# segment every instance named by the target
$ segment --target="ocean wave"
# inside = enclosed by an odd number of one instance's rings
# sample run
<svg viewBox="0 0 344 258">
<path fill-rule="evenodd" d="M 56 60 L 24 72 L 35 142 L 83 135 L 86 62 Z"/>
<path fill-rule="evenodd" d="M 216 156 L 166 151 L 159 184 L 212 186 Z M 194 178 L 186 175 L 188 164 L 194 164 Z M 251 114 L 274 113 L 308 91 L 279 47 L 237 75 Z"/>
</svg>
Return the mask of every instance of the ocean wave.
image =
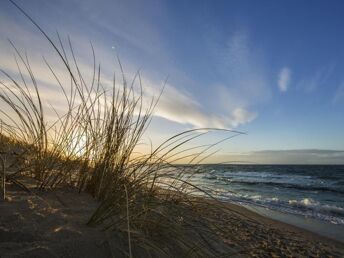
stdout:
<svg viewBox="0 0 344 258">
<path fill-rule="evenodd" d="M 318 183 L 323 184 L 331 181 L 320 180 L 311 176 L 305 175 L 275 174 L 264 172 L 238 172 L 236 173 L 225 173 L 221 175 L 212 174 L 212 176 L 216 176 L 217 180 L 225 180 L 229 182 L 246 183 L 265 183 L 298 184 L 305 184 L 309 185 Z"/>
<path fill-rule="evenodd" d="M 299 208 L 309 210 L 313 210 L 318 212 L 322 212 L 329 213 L 331 214 L 344 216 L 344 208 L 333 205 L 324 205 L 310 198 L 304 198 L 304 199 L 297 201 L 299 200 L 289 200 L 288 202 L 291 206 L 295 206 Z"/>
<path fill-rule="evenodd" d="M 322 204 L 310 198 L 306 198 L 298 200 L 289 200 L 287 201 L 281 200 L 277 197 L 273 197 L 265 198 L 260 195 L 231 195 L 224 199 L 222 195 L 222 199 L 239 203 L 252 205 L 256 205 L 278 211 L 287 213 L 309 217 L 322 220 L 327 221 L 333 224 L 339 224 L 344 225 L 344 207 L 339 207 L 334 205 Z"/>
<path fill-rule="evenodd" d="M 342 200 L 344 196 L 344 174 L 336 168 L 330 167 L 323 168 L 315 167 L 286 167 L 282 166 L 272 167 L 269 170 L 265 167 L 256 167 L 246 166 L 240 171 L 241 167 L 236 167 L 237 170 L 230 170 L 225 168 L 209 170 L 203 174 L 193 178 L 197 182 L 201 182 L 206 185 L 213 195 L 220 199 L 230 202 L 259 206 L 281 212 L 304 216 L 326 221 L 336 224 L 344 225 L 344 206 Z"/>
<path fill-rule="evenodd" d="M 312 177 L 309 176 L 295 175 L 274 174 L 266 172 L 229 172 L 221 173 L 217 172 L 213 172 L 211 173 L 207 173 L 203 175 L 203 178 L 210 179 L 227 180 L 231 181 L 232 180 L 239 180 L 256 182 L 261 181 L 263 182 L 268 180 L 271 181 L 289 182 L 290 181 L 305 182 L 312 181 Z"/>
<path fill-rule="evenodd" d="M 273 186 L 285 188 L 291 188 L 299 190 L 314 191 L 331 192 L 340 194 L 344 194 L 344 189 L 329 186 L 309 185 L 304 185 L 301 183 L 287 183 L 283 182 L 263 181 L 258 181 L 238 180 L 229 180 L 230 183 L 236 183 L 250 185 L 260 185 Z"/>
<path fill-rule="evenodd" d="M 272 186 L 286 188 L 293 188 L 298 190 L 313 191 L 331 192 L 339 194 L 344 194 L 344 189 L 342 186 L 341 181 L 326 180 L 306 175 L 297 175 L 275 174 L 270 173 L 266 172 L 226 172 L 224 173 L 211 173 L 203 175 L 203 179 L 211 180 L 219 182 L 223 181 L 227 183 L 234 184 L 266 186 Z"/>
<path fill-rule="evenodd" d="M 253 171 L 247 172 L 240 171 L 236 172 L 232 172 L 216 173 L 218 175 L 222 177 L 237 178 L 237 177 L 250 178 L 266 178 L 285 179 L 294 178 L 306 180 L 308 179 L 312 179 L 312 176 L 307 175 L 289 174 L 281 174 L 269 172 L 257 172 Z"/>
</svg>

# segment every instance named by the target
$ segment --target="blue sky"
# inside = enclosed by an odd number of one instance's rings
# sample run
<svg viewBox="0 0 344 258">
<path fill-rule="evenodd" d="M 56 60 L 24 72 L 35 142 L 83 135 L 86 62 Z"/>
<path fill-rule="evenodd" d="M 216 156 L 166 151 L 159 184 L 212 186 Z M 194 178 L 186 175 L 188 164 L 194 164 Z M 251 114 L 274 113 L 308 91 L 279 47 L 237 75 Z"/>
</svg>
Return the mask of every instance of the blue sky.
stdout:
<svg viewBox="0 0 344 258">
<path fill-rule="evenodd" d="M 89 41 L 93 43 L 105 73 L 109 75 L 115 68 L 115 53 L 120 56 L 128 76 L 132 76 L 137 69 L 141 69 L 146 89 L 152 94 L 157 93 L 168 75 L 168 84 L 156 112 L 149 133 L 151 140 L 157 141 L 185 129 L 207 126 L 232 128 L 249 133 L 222 144 L 220 152 L 212 161 L 246 160 L 262 163 L 344 163 L 344 107 L 344 36 L 343 1 L 137 1 L 78 1 L 74 0 L 46 1 L 40 0 L 24 1 L 16 0 L 53 38 L 57 29 L 63 37 L 70 35 L 85 69 L 89 67 L 91 59 Z M 48 57 L 53 63 L 56 58 L 35 28 L 8 1 L 0 1 L 0 67 L 14 71 L 13 58 L 7 38 L 11 38 L 20 48 L 28 51 L 38 75 L 42 76 L 42 82 L 48 84 L 49 79 L 41 66 L 41 55 Z M 51 101 L 52 87 L 46 89 L 46 98 Z M 296 158 L 289 152 L 293 150 L 299 150 Z M 217 136 L 211 136 L 204 141 L 214 141 Z"/>
</svg>

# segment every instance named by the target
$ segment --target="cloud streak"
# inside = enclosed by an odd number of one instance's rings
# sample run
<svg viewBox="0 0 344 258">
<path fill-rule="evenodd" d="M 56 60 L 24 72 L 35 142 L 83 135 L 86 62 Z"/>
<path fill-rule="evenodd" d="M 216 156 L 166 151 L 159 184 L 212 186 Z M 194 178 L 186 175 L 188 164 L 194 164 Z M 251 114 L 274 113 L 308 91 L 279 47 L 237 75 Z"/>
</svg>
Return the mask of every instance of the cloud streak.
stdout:
<svg viewBox="0 0 344 258">
<path fill-rule="evenodd" d="M 291 70 L 287 67 L 285 67 L 281 69 L 278 76 L 278 87 L 281 92 L 286 92 L 288 89 L 291 79 Z"/>
<path fill-rule="evenodd" d="M 298 149 L 296 150 L 266 150 L 249 152 L 241 153 L 234 153 L 229 155 L 223 155 L 217 158 L 216 162 L 226 161 L 229 162 L 247 163 L 268 164 L 344 164 L 344 150 L 334 150 L 312 149 Z"/>
<path fill-rule="evenodd" d="M 216 85 L 200 85 L 205 91 L 205 95 L 199 97 L 195 88 L 178 87 L 174 84 L 167 85 L 154 114 L 155 115 L 180 124 L 196 127 L 209 127 L 234 128 L 252 121 L 258 116 L 257 112 L 252 111 L 254 105 L 266 100 L 270 97 L 269 84 L 262 60 L 250 44 L 248 32 L 239 30 L 227 37 L 221 46 L 217 50 L 217 69 L 222 71 L 223 80 L 213 83 Z M 156 61 L 170 71 L 188 86 L 189 82 L 194 85 L 203 84 L 198 79 L 187 77 L 170 61 L 172 54 L 161 39 L 157 25 L 152 21 L 144 19 L 139 11 L 133 15 L 130 24 L 123 22 L 123 18 L 131 6 L 118 6 L 115 11 L 103 10 L 107 5 L 94 6 L 93 1 L 86 1 L 82 3 L 75 2 L 83 12 L 82 19 L 90 19 L 84 24 L 95 24 L 88 29 L 91 37 L 97 35 L 99 28 L 105 31 L 108 37 L 114 39 L 111 43 L 107 38 L 99 37 L 99 41 L 93 42 L 98 60 L 101 60 L 104 74 L 103 79 L 111 78 L 112 74 L 111 68 L 114 67 L 114 53 L 110 46 L 116 45 L 116 49 L 125 49 L 124 53 L 137 52 L 143 52 L 139 61 L 133 56 L 125 59 L 125 72 L 130 75 L 135 73 L 135 69 L 141 65 L 142 60 L 147 60 L 147 72 L 143 73 L 144 80 L 143 85 L 147 97 L 157 96 L 162 86 L 155 74 L 156 66 L 149 57 L 154 55 L 159 57 Z M 39 49 L 56 69 L 57 74 L 63 75 L 65 72 L 47 44 L 41 44 L 44 39 L 34 30 L 27 31 L 22 29 L 22 23 L 4 17 L 1 24 L 1 30 L 5 31 L 6 37 L 12 35 L 14 41 L 25 47 L 29 44 L 29 51 L 34 53 L 31 63 L 32 69 L 44 88 L 44 98 L 50 103 L 61 103 L 56 94 L 53 78 L 41 59 Z M 78 56 L 79 64 L 86 77 L 92 69 L 90 49 L 88 43 L 86 31 L 77 29 L 81 23 L 78 19 L 70 28 L 73 35 L 72 40 Z M 10 62 L 10 55 L 6 52 L 0 62 L 1 66 L 15 73 L 16 68 L 14 64 Z M 14 36 L 8 28 L 17 28 Z M 4 45 L 5 39 L 0 37 L 0 44 Z M 159 10 L 163 11 L 164 7 L 159 5 Z M 46 8 L 55 6 L 48 3 Z M 107 23 L 111 17 L 113 23 Z M 111 80 L 107 80 L 107 84 L 111 84 Z M 61 26 L 63 22 L 56 21 Z M 153 51 L 152 45 L 157 46 Z M 140 17 L 143 21 L 137 22 Z M 120 42 L 119 48 L 116 42 Z M 25 38 L 20 36 L 25 34 Z"/>
<path fill-rule="evenodd" d="M 251 121 L 256 117 L 256 113 L 247 110 L 243 108 L 236 108 L 226 116 L 215 115 L 202 109 L 202 105 L 192 98 L 190 94 L 181 91 L 170 85 L 166 85 L 163 93 L 160 98 L 154 115 L 164 118 L 171 121 L 196 127 L 205 127 L 228 128 L 234 128 Z M 155 84 L 145 80 L 144 83 L 146 98 L 149 99 L 160 94 L 158 87 L 154 87 Z"/>
<path fill-rule="evenodd" d="M 305 77 L 299 81 L 298 86 L 299 88 L 304 90 L 307 93 L 311 93 L 315 91 L 319 88 L 321 87 L 325 87 L 332 74 L 334 69 L 334 65 L 329 65 L 331 66 L 326 66 L 316 71 L 312 74 L 312 76 Z"/>
<path fill-rule="evenodd" d="M 343 82 L 338 86 L 333 98 L 333 103 L 336 104 L 341 103 L 339 102 L 344 101 L 344 82 Z"/>
</svg>

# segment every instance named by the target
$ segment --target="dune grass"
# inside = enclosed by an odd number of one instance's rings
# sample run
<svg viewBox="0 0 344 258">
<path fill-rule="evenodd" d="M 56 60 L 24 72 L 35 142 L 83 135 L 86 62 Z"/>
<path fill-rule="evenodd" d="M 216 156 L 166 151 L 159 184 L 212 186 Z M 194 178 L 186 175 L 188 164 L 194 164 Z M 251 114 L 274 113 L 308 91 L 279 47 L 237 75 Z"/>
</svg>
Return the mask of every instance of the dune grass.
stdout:
<svg viewBox="0 0 344 258">
<path fill-rule="evenodd" d="M 187 160 L 188 164 L 197 164 L 212 154 L 213 147 L 222 142 L 194 147 L 187 147 L 189 143 L 215 130 L 225 131 L 231 134 L 226 140 L 241 133 L 229 130 L 212 128 L 202 128 L 185 131 L 171 137 L 155 148 L 144 154 L 137 153 L 136 149 L 142 143 L 143 135 L 150 123 L 154 110 L 159 100 L 159 96 L 147 100 L 144 96 L 144 88 L 139 71 L 130 83 L 126 80 L 120 61 L 118 61 L 122 76 L 120 82 L 114 76 L 112 88 L 103 86 L 101 67 L 97 65 L 95 52 L 92 46 L 93 66 L 91 82 L 87 82 L 80 70 L 73 46 L 70 40 L 65 45 L 59 34 L 57 42 L 53 41 L 35 21 L 15 3 L 11 1 L 42 33 L 64 65 L 65 73 L 70 79 L 70 85 L 64 85 L 52 66 L 44 60 L 54 79 L 54 83 L 64 96 L 66 111 L 62 114 L 50 106 L 55 113 L 56 120 L 48 122 L 46 118 L 46 107 L 42 101 L 39 84 L 30 65 L 28 56 L 21 53 L 12 42 L 18 71 L 15 77 L 1 70 L 4 80 L 0 82 L 0 106 L 1 136 L 20 146 L 16 159 L 20 157 L 23 161 L 19 168 L 9 175 L 8 180 L 28 176 L 36 179 L 37 187 L 42 190 L 51 190 L 66 185 L 77 188 L 81 192 L 87 192 L 101 203 L 88 222 L 90 226 L 98 225 L 105 230 L 115 233 L 128 240 L 122 249 L 123 255 L 131 257 L 140 254 L 148 256 L 196 256 L 211 257 L 227 253 L 223 248 L 216 248 L 222 230 L 216 226 L 216 222 L 202 217 L 202 209 L 221 209 L 216 205 L 210 206 L 192 195 L 197 190 L 210 197 L 212 195 L 187 181 L 198 169 L 191 166 L 174 166 L 175 162 L 182 159 Z"/>
</svg>

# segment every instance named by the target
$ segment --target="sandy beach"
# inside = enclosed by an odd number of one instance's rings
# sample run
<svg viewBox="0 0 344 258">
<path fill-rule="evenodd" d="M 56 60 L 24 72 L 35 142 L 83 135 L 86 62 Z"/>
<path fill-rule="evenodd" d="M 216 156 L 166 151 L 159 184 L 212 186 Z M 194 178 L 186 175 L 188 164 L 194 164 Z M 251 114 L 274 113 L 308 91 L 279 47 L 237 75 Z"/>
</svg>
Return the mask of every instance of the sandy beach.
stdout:
<svg viewBox="0 0 344 258">
<path fill-rule="evenodd" d="M 119 249 L 123 240 L 119 239 L 115 234 L 102 231 L 98 228 L 86 226 L 87 221 L 98 204 L 88 194 L 80 193 L 70 187 L 46 192 L 37 192 L 33 188 L 31 194 L 15 186 L 7 184 L 7 201 L 0 201 L 0 253 L 2 258 L 7 257 L 127 257 Z M 224 245 L 231 250 L 224 257 L 344 257 L 344 244 L 293 226 L 264 217 L 241 206 L 230 204 L 225 204 L 222 212 L 205 214 L 204 215 L 220 222 L 226 233 L 223 235 Z M 217 205 L 212 201 L 205 201 L 212 205 Z M 171 253 L 169 257 L 177 257 L 176 254 Z"/>
</svg>

